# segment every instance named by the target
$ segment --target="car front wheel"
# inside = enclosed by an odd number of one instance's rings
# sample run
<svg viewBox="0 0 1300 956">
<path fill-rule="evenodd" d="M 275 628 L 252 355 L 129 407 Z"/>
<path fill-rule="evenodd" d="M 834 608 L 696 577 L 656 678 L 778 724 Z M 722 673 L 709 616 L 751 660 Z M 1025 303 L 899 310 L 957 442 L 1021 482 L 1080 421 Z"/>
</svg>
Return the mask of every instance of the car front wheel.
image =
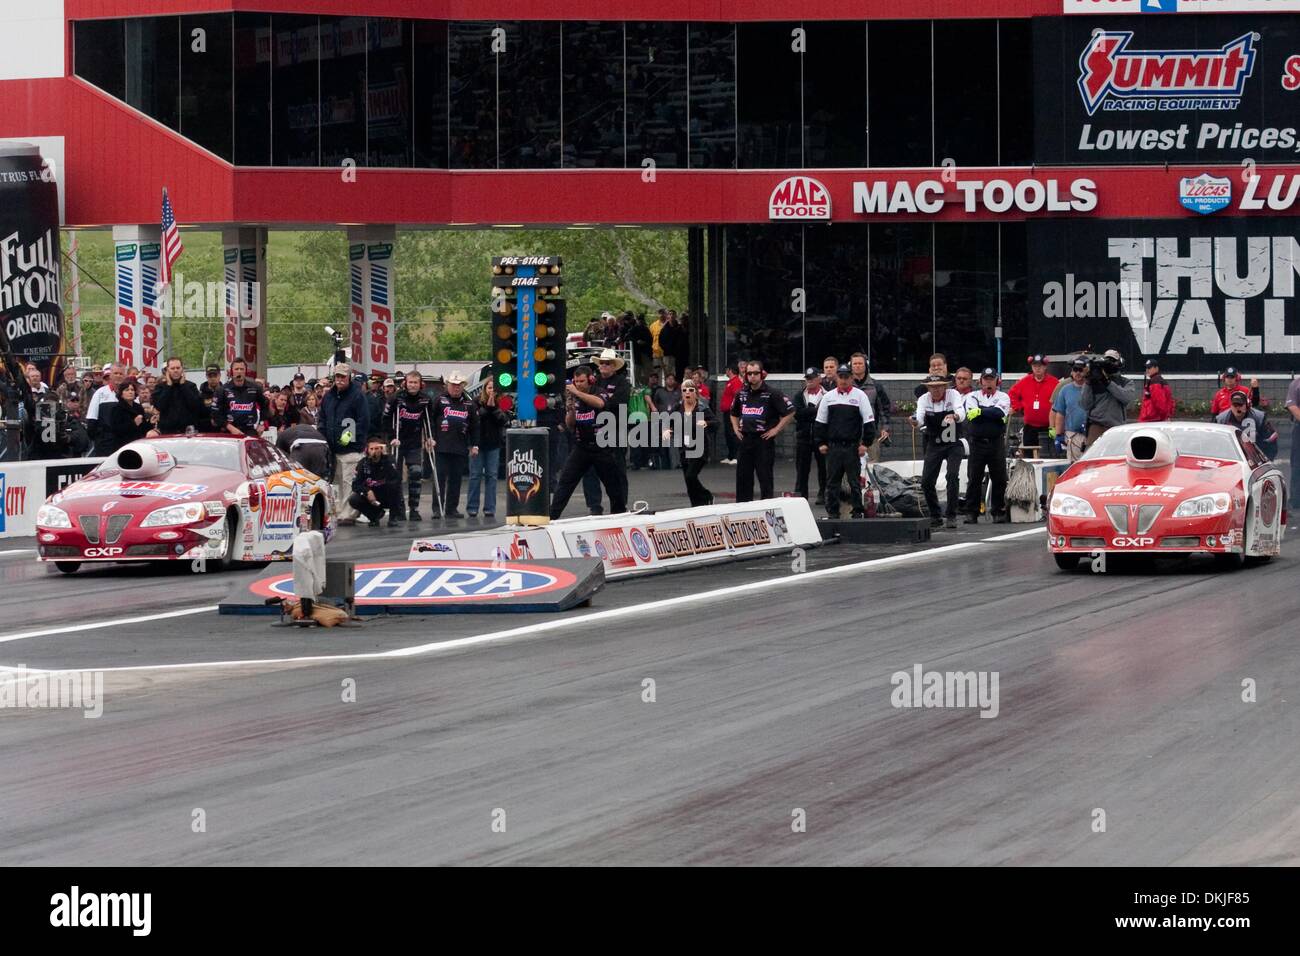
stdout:
<svg viewBox="0 0 1300 956">
<path fill-rule="evenodd" d="M 1058 568 L 1062 570 L 1071 570 L 1076 569 L 1080 561 L 1080 555 L 1067 553 L 1055 553 L 1053 557 Z"/>
<path fill-rule="evenodd" d="M 58 570 L 65 574 L 73 574 L 77 572 L 81 566 L 81 562 L 71 561 L 58 561 L 54 563 Z"/>
</svg>

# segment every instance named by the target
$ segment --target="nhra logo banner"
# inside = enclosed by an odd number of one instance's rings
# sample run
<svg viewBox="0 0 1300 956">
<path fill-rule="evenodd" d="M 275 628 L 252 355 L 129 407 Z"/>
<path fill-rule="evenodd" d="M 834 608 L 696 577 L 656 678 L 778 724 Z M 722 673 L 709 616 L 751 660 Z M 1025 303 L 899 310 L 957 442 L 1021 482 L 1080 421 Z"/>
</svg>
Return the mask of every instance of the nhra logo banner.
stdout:
<svg viewBox="0 0 1300 956">
<path fill-rule="evenodd" d="M 1283 18 L 1231 15 L 1211 17 L 1034 18 L 1033 31 L 1035 156 L 1039 164 L 1097 164 L 1185 162 L 1233 163 L 1249 157 L 1258 162 L 1296 162 L 1300 149 L 1300 99 L 1300 36 Z"/>
<path fill-rule="evenodd" d="M 355 568 L 354 593 L 357 604 L 379 604 L 391 606 L 485 601 L 536 596 L 571 587 L 578 581 L 574 574 L 559 567 L 516 564 L 505 562 L 422 561 L 363 564 Z M 259 581 L 251 586 L 254 593 L 269 597 L 293 597 L 293 575 L 287 574 Z"/>
<path fill-rule="evenodd" d="M 1162 372 L 1210 372 L 1234 364 L 1256 371 L 1287 372 L 1295 368 L 1300 346 L 1300 246 L 1293 220 L 1260 218 L 1196 218 L 1172 220 L 1091 221 L 1033 221 L 1027 224 L 1031 274 L 1028 327 L 1030 351 L 1061 354 L 1091 346 L 1095 349 L 1117 348 L 1126 359 L 1126 372 L 1140 380 L 1142 356 L 1159 356 Z"/>
</svg>

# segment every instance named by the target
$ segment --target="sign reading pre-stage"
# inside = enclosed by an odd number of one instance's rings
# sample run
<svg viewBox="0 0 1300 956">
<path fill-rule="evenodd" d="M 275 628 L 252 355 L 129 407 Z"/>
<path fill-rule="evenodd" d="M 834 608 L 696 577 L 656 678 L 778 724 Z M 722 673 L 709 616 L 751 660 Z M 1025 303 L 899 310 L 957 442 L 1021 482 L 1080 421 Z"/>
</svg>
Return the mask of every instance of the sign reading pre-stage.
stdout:
<svg viewBox="0 0 1300 956">
<path fill-rule="evenodd" d="M 1300 162 L 1300 34 L 1295 17 L 1248 15 L 1035 18 L 1034 22 L 1035 158 L 1039 164 L 1099 164 L 1203 161 L 1232 164 L 1249 157 L 1259 162 Z"/>
</svg>

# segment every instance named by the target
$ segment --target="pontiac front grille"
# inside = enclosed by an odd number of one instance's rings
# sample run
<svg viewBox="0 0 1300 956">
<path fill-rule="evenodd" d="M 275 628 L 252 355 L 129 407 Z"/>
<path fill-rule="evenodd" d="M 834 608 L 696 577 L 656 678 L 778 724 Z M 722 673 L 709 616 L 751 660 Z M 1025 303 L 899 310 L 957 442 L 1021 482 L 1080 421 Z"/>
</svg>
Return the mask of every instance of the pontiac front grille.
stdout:
<svg viewBox="0 0 1300 956">
<path fill-rule="evenodd" d="M 108 518 L 105 536 L 105 542 L 108 544 L 115 544 L 123 532 L 131 521 L 132 515 L 128 514 L 116 514 L 112 515 Z"/>
<path fill-rule="evenodd" d="M 100 519 L 98 515 L 81 515 L 78 519 L 80 525 L 83 533 L 90 544 L 98 544 L 100 539 L 99 534 Z"/>
<path fill-rule="evenodd" d="M 1160 505 L 1143 505 L 1139 510 L 1138 522 L 1136 532 L 1140 535 L 1145 535 L 1151 529 L 1161 512 L 1162 508 Z"/>
<path fill-rule="evenodd" d="M 1126 506 L 1122 505 L 1106 505 L 1105 510 L 1116 532 L 1123 534 L 1128 534 L 1128 510 Z"/>
</svg>

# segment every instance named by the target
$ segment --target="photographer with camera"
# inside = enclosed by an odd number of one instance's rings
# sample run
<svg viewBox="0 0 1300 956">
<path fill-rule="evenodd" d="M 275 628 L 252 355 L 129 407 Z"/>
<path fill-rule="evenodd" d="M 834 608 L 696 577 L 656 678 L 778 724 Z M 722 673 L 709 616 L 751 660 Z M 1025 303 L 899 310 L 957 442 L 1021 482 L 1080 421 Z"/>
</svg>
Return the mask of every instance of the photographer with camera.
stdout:
<svg viewBox="0 0 1300 956">
<path fill-rule="evenodd" d="M 1126 419 L 1126 408 L 1136 399 L 1137 391 L 1121 373 L 1123 358 L 1115 349 L 1109 349 L 1101 356 L 1090 356 L 1085 379 L 1078 401 L 1087 414 L 1087 445 L 1091 446 L 1098 437 L 1110 428 L 1123 423 Z"/>
</svg>

